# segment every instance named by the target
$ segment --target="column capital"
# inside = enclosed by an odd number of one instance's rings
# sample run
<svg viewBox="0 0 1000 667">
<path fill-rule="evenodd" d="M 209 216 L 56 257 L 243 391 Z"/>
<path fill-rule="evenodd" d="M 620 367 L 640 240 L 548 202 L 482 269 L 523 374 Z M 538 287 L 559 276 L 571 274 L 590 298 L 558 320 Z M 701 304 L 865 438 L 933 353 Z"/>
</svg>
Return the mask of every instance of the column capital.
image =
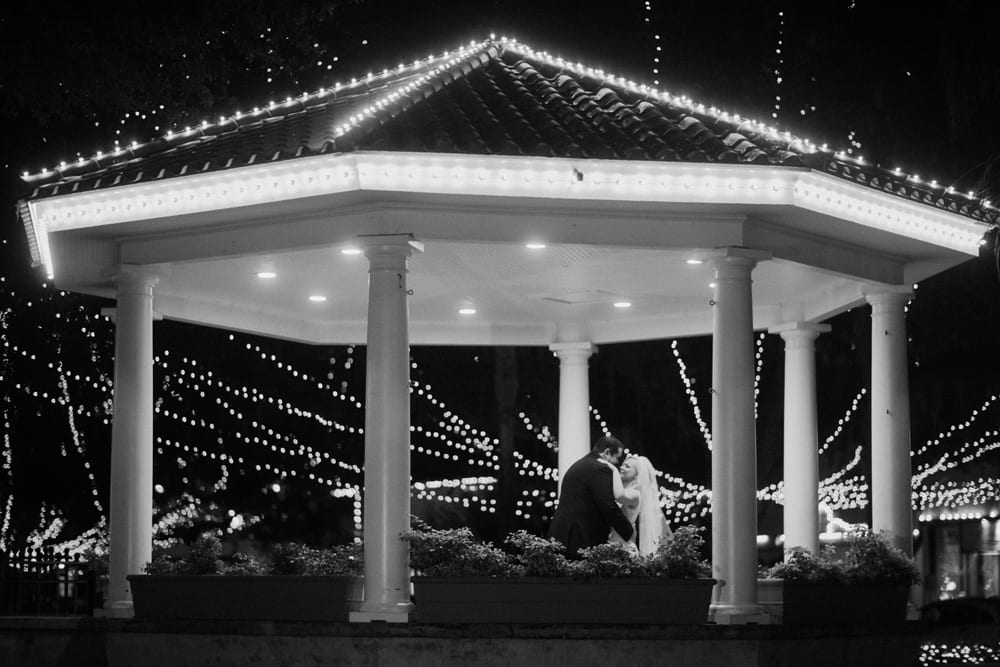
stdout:
<svg viewBox="0 0 1000 667">
<path fill-rule="evenodd" d="M 105 272 L 105 276 L 117 286 L 118 293 L 134 293 L 151 295 L 154 287 L 159 283 L 160 279 L 170 274 L 169 268 L 160 266 L 122 264 L 113 267 Z"/>
<path fill-rule="evenodd" d="M 866 286 L 862 289 L 862 293 L 868 303 L 873 307 L 873 311 L 883 311 L 887 309 L 902 308 L 913 296 L 913 291 L 911 287 L 905 286 L 873 286 Z"/>
<path fill-rule="evenodd" d="M 356 237 L 359 245 L 363 248 L 366 256 L 370 259 L 374 256 L 387 254 L 401 256 L 405 258 L 410 256 L 415 252 L 423 252 L 424 244 L 414 239 L 413 234 L 378 234 L 376 235 L 360 235 Z"/>
<path fill-rule="evenodd" d="M 812 342 L 821 334 L 831 331 L 831 326 L 827 324 L 804 322 L 798 322 L 784 323 L 770 327 L 767 332 L 774 334 L 779 334 L 786 343 L 798 341 L 807 342 Z"/>
<path fill-rule="evenodd" d="M 590 342 L 558 342 L 549 345 L 549 349 L 562 361 L 573 359 L 581 359 L 586 360 L 593 354 L 597 352 L 597 346 Z"/>
<path fill-rule="evenodd" d="M 712 267 L 717 269 L 721 266 L 729 265 L 754 267 L 757 263 L 772 259 L 772 253 L 767 251 L 741 247 L 730 246 L 718 248 L 703 254 L 699 254 L 699 259 L 701 259 Z"/>
</svg>

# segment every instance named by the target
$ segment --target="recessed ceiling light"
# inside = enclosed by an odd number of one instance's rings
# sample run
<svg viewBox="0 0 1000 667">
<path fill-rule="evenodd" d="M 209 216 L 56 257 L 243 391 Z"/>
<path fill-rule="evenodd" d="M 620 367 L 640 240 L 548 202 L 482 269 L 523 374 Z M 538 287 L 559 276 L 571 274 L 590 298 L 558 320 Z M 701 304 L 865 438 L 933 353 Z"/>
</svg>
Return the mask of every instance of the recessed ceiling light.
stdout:
<svg viewBox="0 0 1000 667">
<path fill-rule="evenodd" d="M 546 248 L 546 244 L 538 242 L 526 243 L 526 248 L 534 250 L 537 250 Z"/>
<path fill-rule="evenodd" d="M 274 272 L 270 271 L 261 271 L 256 274 L 258 278 L 265 279 L 273 279 L 278 275 Z"/>
<path fill-rule="evenodd" d="M 709 287 L 714 289 L 717 286 L 715 282 L 710 282 L 708 285 Z"/>
<path fill-rule="evenodd" d="M 327 297 L 322 295 L 311 295 L 307 298 L 313 302 L 323 302 L 327 301 Z"/>
<path fill-rule="evenodd" d="M 466 315 L 472 315 L 476 313 L 477 312 L 475 308 L 467 307 L 459 309 L 459 314 Z"/>
<path fill-rule="evenodd" d="M 349 255 L 358 255 L 362 253 L 362 250 L 355 248 L 345 248 L 341 250 L 342 254 Z"/>
<path fill-rule="evenodd" d="M 690 258 L 686 260 L 686 263 L 690 265 L 698 265 L 703 263 L 703 260 L 695 258 Z"/>
<path fill-rule="evenodd" d="M 625 301 L 620 301 L 613 304 L 615 308 L 628 308 L 632 306 L 631 302 Z"/>
</svg>

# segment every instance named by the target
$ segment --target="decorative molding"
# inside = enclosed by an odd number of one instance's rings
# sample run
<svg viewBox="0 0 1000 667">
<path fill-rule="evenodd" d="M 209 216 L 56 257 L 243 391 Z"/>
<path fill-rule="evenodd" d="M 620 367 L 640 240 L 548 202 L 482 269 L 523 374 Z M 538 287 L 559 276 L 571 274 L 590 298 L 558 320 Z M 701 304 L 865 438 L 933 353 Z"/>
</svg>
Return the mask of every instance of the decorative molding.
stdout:
<svg viewBox="0 0 1000 667">
<path fill-rule="evenodd" d="M 775 205 L 794 206 L 975 256 L 988 226 L 963 217 L 806 169 L 747 165 L 633 162 L 629 161 L 411 153 L 359 152 L 297 159 L 85 193 L 58 196 L 27 202 L 41 263 L 53 272 L 48 234 L 56 232 L 194 214 L 359 191 L 530 198 L 565 200 L 756 206 Z"/>
</svg>

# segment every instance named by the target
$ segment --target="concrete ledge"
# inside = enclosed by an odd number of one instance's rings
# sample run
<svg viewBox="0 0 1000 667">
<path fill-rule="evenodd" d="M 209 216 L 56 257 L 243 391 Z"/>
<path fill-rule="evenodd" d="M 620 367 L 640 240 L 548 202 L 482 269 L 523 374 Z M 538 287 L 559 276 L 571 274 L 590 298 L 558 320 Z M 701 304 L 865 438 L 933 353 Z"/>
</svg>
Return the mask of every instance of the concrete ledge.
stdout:
<svg viewBox="0 0 1000 667">
<path fill-rule="evenodd" d="M 507 665 L 527 664 L 544 666 L 605 667 L 610 664 L 665 664 L 685 666 L 835 667 L 912 667 L 929 630 L 923 623 L 904 623 L 882 626 L 850 626 L 702 625 L 698 626 L 464 625 L 234 622 L 136 621 L 117 619 L 0 619 L 0 665 L 74 665 L 173 667 L 177 665 L 212 666 L 331 664 L 434 666 L 445 664 Z"/>
<path fill-rule="evenodd" d="M 88 617 L 0 617 L 0 665 L 42 667 L 102 667 L 109 664 L 106 651 L 109 627 L 102 620 Z"/>
</svg>

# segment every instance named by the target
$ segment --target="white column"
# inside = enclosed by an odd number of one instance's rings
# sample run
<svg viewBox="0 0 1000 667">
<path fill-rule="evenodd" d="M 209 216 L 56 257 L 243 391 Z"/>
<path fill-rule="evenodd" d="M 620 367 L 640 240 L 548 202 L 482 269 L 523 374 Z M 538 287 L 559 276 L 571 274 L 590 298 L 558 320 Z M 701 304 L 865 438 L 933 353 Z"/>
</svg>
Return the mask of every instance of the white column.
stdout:
<svg viewBox="0 0 1000 667">
<path fill-rule="evenodd" d="M 783 419 L 784 541 L 786 556 L 794 546 L 804 548 L 815 554 L 819 553 L 818 490 L 818 449 L 815 350 L 815 341 L 819 334 L 830 330 L 829 325 L 796 322 L 772 328 L 771 333 L 778 333 L 785 342 L 784 399 Z"/>
<path fill-rule="evenodd" d="M 865 295 L 872 308 L 871 427 L 872 491 L 872 526 L 874 531 L 887 531 L 904 551 L 912 555 L 912 523 L 909 396 L 905 315 L 905 307 L 912 294 L 909 289 L 893 290 L 867 291 Z"/>
<path fill-rule="evenodd" d="M 153 289 L 159 280 L 157 275 L 137 269 L 125 268 L 112 277 L 117 286 L 114 380 L 114 409 L 112 426 L 109 529 L 109 594 L 104 606 L 107 616 L 132 616 L 132 595 L 126 575 L 141 573 L 144 565 L 151 560 L 152 543 L 153 489 Z"/>
<path fill-rule="evenodd" d="M 558 437 L 558 467 L 560 484 L 567 469 L 590 451 L 591 444 L 590 435 L 589 364 L 589 358 L 596 350 L 595 346 L 590 342 L 554 343 L 549 347 L 559 359 L 560 367 Z"/>
<path fill-rule="evenodd" d="M 370 263 L 366 361 L 365 458 L 363 521 L 365 592 L 360 610 L 349 615 L 352 622 L 384 621 L 406 623 L 413 606 L 410 600 L 408 548 L 399 535 L 409 528 L 410 502 L 410 426 L 409 359 L 407 284 L 407 259 L 415 248 L 420 248 L 409 235 L 388 235 L 361 238 Z"/>
<path fill-rule="evenodd" d="M 758 260 L 769 256 L 765 253 L 729 247 L 708 260 L 715 272 L 713 311 L 712 411 L 712 577 L 724 582 L 712 607 L 714 620 L 718 623 L 761 622 L 766 619 L 757 603 L 756 486 L 756 448 L 754 394 L 755 376 L 751 273 Z"/>
</svg>

